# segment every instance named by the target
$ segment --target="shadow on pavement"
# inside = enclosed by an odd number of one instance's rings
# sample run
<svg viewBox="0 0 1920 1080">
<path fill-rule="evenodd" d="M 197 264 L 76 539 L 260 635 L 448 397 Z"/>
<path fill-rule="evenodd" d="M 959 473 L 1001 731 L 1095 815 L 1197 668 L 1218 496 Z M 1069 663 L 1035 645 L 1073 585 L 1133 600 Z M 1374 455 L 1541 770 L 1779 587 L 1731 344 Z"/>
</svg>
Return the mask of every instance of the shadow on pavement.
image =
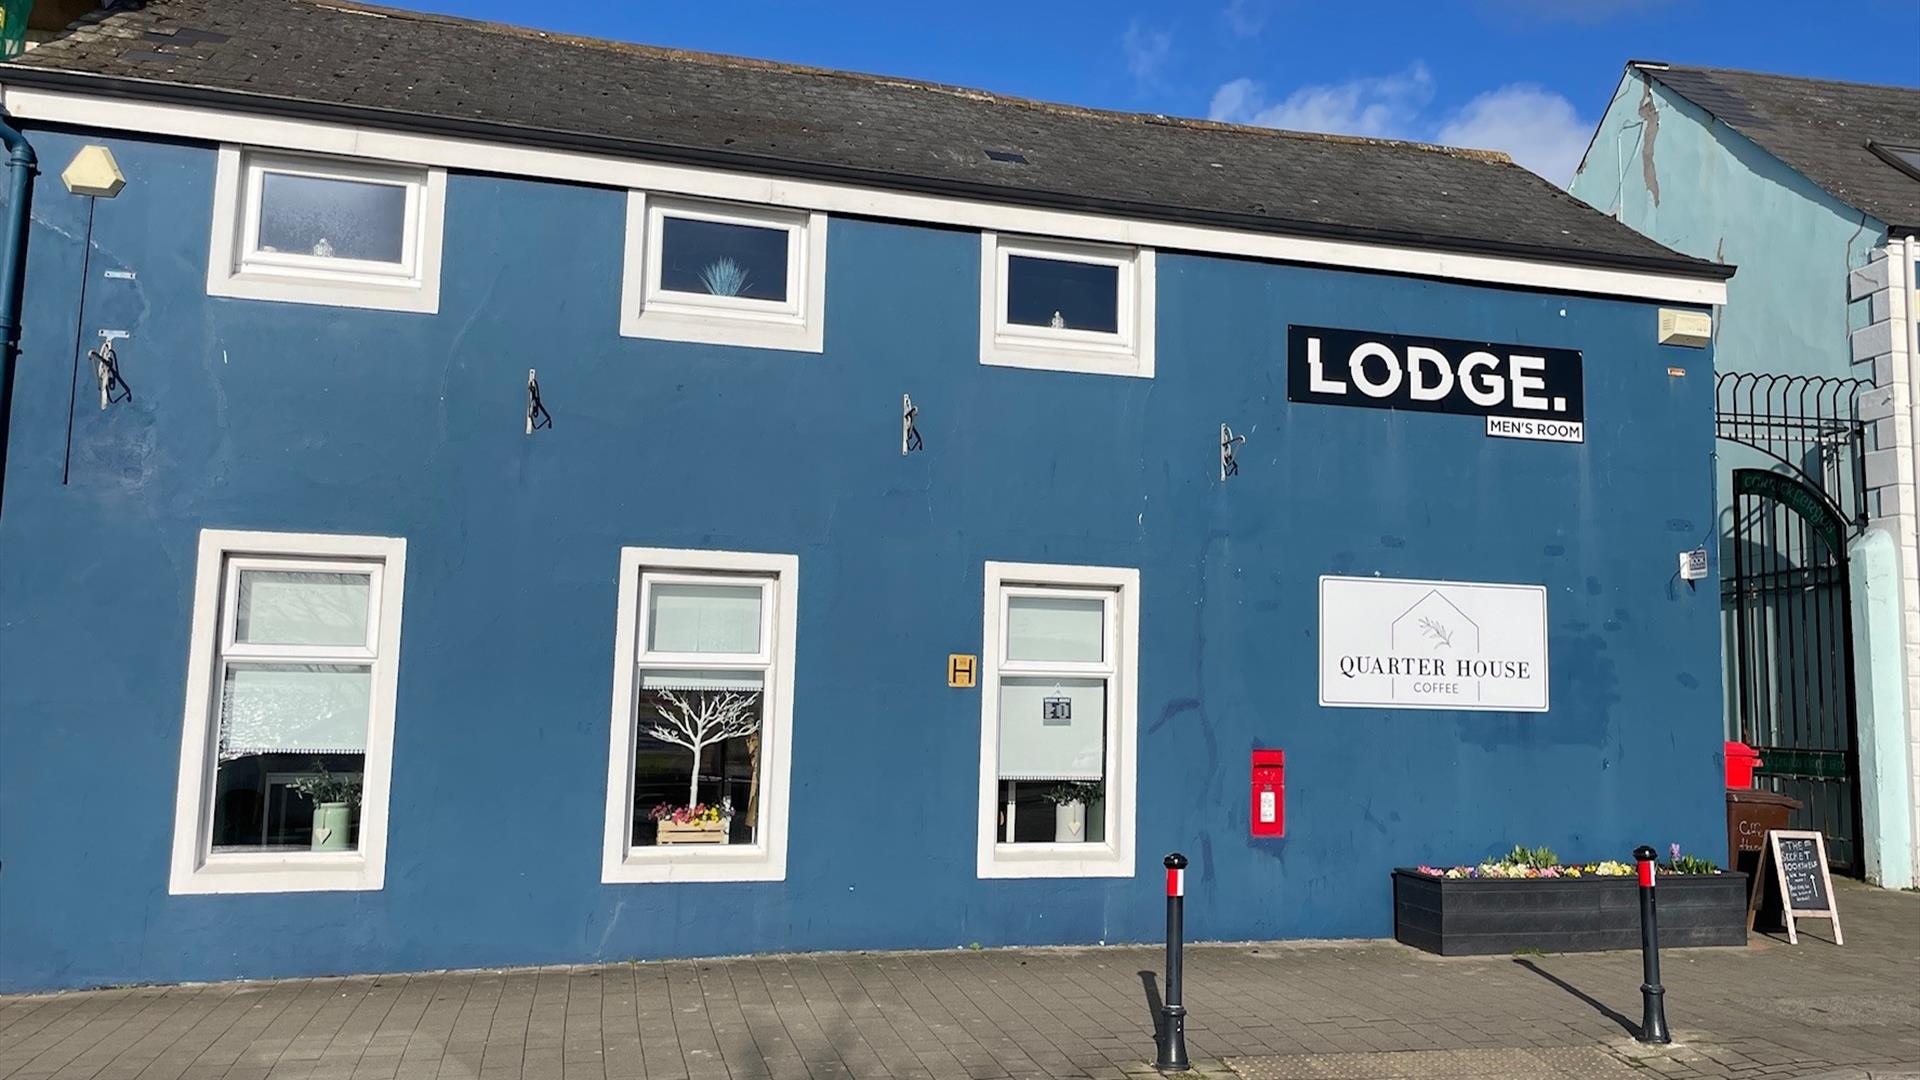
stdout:
<svg viewBox="0 0 1920 1080">
<path fill-rule="evenodd" d="M 1163 1001 L 1158 987 L 1156 973 L 1148 969 L 1137 972 L 1142 984 L 1150 1017 L 1156 1052 L 1163 1050 L 1165 1034 L 1164 1027 Z"/>
<path fill-rule="evenodd" d="M 1529 959 L 1515 958 L 1513 962 L 1552 983 L 1567 993 L 1585 1003 L 1622 1028 L 1626 1033 L 1638 1039 L 1641 1033 L 1640 1025 L 1559 977 L 1541 968 Z"/>
</svg>

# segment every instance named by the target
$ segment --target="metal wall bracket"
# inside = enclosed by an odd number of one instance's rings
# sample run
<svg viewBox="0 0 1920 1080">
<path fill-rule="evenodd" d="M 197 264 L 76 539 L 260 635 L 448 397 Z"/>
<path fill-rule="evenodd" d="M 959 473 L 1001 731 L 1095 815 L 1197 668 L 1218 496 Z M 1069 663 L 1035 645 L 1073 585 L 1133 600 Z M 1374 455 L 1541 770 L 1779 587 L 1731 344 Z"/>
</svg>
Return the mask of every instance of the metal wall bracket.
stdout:
<svg viewBox="0 0 1920 1080">
<path fill-rule="evenodd" d="M 901 452 L 903 456 L 923 449 L 923 441 L 915 423 L 919 410 L 912 402 L 910 395 L 902 394 L 902 431 Z"/>
<path fill-rule="evenodd" d="M 104 411 L 112 404 L 131 400 L 133 395 L 130 387 L 121 376 L 112 338 L 105 338 L 99 347 L 87 353 L 93 363 L 96 377 L 99 384 L 100 409 Z"/>
<path fill-rule="evenodd" d="M 1235 434 L 1227 424 L 1223 423 L 1220 426 L 1220 476 L 1221 482 L 1239 473 L 1234 447 L 1247 441 L 1245 436 Z"/>
<path fill-rule="evenodd" d="M 528 373 L 527 382 L 528 403 L 526 417 L 525 434 L 530 435 L 537 429 L 552 427 L 552 417 L 542 402 L 536 371 L 530 368 Z"/>
</svg>

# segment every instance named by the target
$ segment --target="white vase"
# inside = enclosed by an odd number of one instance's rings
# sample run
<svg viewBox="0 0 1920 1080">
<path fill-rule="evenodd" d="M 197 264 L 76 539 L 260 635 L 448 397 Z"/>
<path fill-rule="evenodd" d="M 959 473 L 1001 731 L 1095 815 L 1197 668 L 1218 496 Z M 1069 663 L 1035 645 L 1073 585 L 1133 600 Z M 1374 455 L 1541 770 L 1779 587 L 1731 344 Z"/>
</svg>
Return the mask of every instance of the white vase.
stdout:
<svg viewBox="0 0 1920 1080">
<path fill-rule="evenodd" d="M 1074 801 L 1055 806 L 1055 842 L 1083 842 L 1087 839 L 1086 832 L 1086 808 L 1084 802 Z"/>
</svg>

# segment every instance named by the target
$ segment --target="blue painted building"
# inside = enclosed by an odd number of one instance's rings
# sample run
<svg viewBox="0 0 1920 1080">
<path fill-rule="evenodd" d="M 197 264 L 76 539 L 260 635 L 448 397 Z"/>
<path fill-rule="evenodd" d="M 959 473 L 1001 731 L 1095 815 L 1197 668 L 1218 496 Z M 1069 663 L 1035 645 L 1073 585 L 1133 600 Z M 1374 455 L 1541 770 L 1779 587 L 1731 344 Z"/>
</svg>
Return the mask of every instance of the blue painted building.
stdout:
<svg viewBox="0 0 1920 1080">
<path fill-rule="evenodd" d="M 1713 516 L 1710 355 L 1658 344 L 1659 313 L 1718 303 L 1727 270 L 1672 254 L 1494 155 L 1092 112 L 904 82 L 587 42 L 378 9 L 161 0 L 100 17 L 0 68 L 7 110 L 38 152 L 0 547 L 0 989 L 821 949 L 1145 941 L 1161 931 L 1160 855 L 1189 854 L 1189 933 L 1218 939 L 1391 934 L 1391 867 L 1473 861 L 1523 842 L 1594 860 L 1652 841 L 1711 853 L 1722 838 L 1718 601 L 1675 573 Z M 1248 773 L 1254 749 L 1286 752 L 1271 837 Z M 298 41 L 304 58 L 263 66 L 248 59 Z"/>
<path fill-rule="evenodd" d="M 1721 566 L 1729 575 L 1726 643 L 1727 736 L 1763 746 L 1765 783 L 1803 802 L 1792 824 L 1824 832 L 1836 866 L 1893 888 L 1912 886 L 1920 859 L 1920 533 L 1916 526 L 1913 404 L 1920 351 L 1920 242 L 1920 89 L 1645 61 L 1628 64 L 1570 188 L 1574 195 L 1676 251 L 1741 266 L 1711 330 L 1722 379 L 1719 495 Z M 1772 502 L 1740 503 L 1735 472 L 1774 472 L 1808 488 L 1845 522 L 1842 543 L 1802 545 L 1797 522 L 1775 522 Z M 1840 641 L 1851 640 L 1852 656 L 1834 655 Z M 1737 597 L 1759 595 L 1763 603 L 1741 607 Z M 1806 605 L 1804 593 L 1828 594 Z"/>
</svg>

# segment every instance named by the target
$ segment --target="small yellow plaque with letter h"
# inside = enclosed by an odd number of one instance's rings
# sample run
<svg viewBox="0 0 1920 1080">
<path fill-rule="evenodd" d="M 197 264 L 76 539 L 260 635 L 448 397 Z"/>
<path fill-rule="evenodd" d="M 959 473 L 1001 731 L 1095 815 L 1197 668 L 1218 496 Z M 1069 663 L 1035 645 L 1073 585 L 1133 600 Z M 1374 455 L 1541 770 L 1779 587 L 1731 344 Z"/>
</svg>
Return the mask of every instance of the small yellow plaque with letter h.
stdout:
<svg viewBox="0 0 1920 1080">
<path fill-rule="evenodd" d="M 965 654 L 950 654 L 948 662 L 948 686 L 954 688 L 973 688 L 976 684 L 977 656 Z"/>
</svg>

